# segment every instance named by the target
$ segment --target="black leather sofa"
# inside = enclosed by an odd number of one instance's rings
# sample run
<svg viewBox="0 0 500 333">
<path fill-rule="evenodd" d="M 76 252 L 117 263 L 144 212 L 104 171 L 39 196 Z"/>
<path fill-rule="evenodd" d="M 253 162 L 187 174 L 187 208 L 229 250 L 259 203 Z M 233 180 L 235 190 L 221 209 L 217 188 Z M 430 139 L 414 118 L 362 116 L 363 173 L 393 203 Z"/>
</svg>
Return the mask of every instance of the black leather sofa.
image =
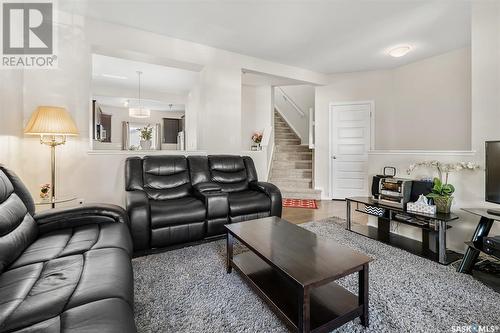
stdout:
<svg viewBox="0 0 500 333">
<path fill-rule="evenodd" d="M 0 332 L 136 332 L 133 313 L 133 278 L 131 262 L 132 246 L 128 224 L 128 216 L 122 208 L 112 205 L 89 205 L 65 210 L 55 209 L 36 214 L 33 201 L 28 191 L 16 175 L 0 165 Z"/>
<path fill-rule="evenodd" d="M 126 172 L 127 209 L 131 223 L 131 231 L 135 252 L 197 241 L 225 234 L 224 224 L 271 216 L 281 216 L 282 202 L 280 190 L 272 184 L 258 181 L 256 170 L 252 158 L 231 155 L 185 156 L 177 155 L 173 156 L 157 156 L 133 157 L 126 159 Z"/>
</svg>

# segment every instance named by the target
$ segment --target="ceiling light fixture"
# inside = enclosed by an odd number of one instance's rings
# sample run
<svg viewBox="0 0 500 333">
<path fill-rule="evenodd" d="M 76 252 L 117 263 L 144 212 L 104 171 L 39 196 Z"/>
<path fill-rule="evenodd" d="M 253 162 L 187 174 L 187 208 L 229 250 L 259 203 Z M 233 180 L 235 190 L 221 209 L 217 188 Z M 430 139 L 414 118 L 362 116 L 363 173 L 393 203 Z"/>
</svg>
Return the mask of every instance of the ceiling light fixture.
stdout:
<svg viewBox="0 0 500 333">
<path fill-rule="evenodd" d="M 395 57 L 397 58 L 402 57 L 409 53 L 412 49 L 413 48 L 409 45 L 401 45 L 394 47 L 389 50 L 388 53 L 390 56 Z"/>
<path fill-rule="evenodd" d="M 137 71 L 138 77 L 138 107 L 133 108 L 129 108 L 129 116 L 135 118 L 149 118 L 151 114 L 151 110 L 147 108 L 143 108 L 142 106 L 141 99 L 141 77 L 142 73 L 141 71 Z"/>
</svg>

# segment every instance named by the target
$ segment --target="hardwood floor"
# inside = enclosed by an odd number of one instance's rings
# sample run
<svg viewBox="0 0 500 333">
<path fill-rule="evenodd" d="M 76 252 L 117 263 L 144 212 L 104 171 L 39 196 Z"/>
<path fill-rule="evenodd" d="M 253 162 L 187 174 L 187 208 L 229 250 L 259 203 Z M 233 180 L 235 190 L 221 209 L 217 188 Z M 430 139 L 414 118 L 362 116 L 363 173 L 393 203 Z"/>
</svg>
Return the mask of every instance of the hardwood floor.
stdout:
<svg viewBox="0 0 500 333">
<path fill-rule="evenodd" d="M 321 200 L 317 200 L 318 205 L 318 209 L 292 208 L 283 207 L 282 218 L 291 222 L 297 224 L 313 221 L 317 221 L 329 218 L 330 217 L 338 217 L 346 219 L 346 205 L 345 201 Z M 367 222 L 367 215 L 353 212 L 353 220 L 359 223 L 366 224 Z"/>
</svg>

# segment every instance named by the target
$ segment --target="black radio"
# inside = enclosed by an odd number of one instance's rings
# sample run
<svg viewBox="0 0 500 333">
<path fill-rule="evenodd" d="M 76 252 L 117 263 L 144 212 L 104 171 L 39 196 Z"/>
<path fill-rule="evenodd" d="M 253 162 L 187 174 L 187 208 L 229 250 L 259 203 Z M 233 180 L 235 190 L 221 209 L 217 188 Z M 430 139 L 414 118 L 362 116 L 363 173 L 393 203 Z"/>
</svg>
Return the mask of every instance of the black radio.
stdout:
<svg viewBox="0 0 500 333">
<path fill-rule="evenodd" d="M 375 175 L 373 178 L 371 191 L 374 199 L 379 199 L 380 190 L 379 189 L 380 184 L 380 180 L 384 178 L 391 178 L 395 176 L 396 174 L 396 168 L 394 167 L 390 167 L 386 166 L 383 170 L 383 175 Z"/>
<path fill-rule="evenodd" d="M 432 190 L 433 186 L 433 181 L 429 180 L 413 180 L 411 185 L 411 189 L 410 202 L 413 202 L 417 201 L 420 195 L 425 195 L 429 194 Z M 375 175 L 373 178 L 371 192 L 374 199 L 380 199 L 380 183 L 382 179 L 387 178 L 394 178 L 396 174 L 396 168 L 392 167 L 384 167 L 383 175 Z"/>
</svg>

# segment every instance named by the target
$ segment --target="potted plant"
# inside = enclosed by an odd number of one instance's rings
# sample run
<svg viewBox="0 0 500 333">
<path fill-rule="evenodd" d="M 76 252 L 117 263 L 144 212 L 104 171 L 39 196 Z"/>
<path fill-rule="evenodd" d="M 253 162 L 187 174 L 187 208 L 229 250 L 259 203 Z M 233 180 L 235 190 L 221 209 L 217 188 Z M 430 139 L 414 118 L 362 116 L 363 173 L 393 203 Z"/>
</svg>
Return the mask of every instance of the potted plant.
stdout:
<svg viewBox="0 0 500 333">
<path fill-rule="evenodd" d="M 431 192 L 426 197 L 433 200 L 436 207 L 437 212 L 446 213 L 450 212 L 453 199 L 452 195 L 455 191 L 454 185 L 446 183 L 444 184 L 437 176 L 434 180 L 434 184 Z"/>
<path fill-rule="evenodd" d="M 433 181 L 434 182 L 432 192 L 427 195 L 427 197 L 433 200 L 436 206 L 437 212 L 444 213 L 448 213 L 450 212 L 453 199 L 453 193 L 455 192 L 455 188 L 452 184 L 448 183 L 449 175 L 452 172 L 456 172 L 464 170 L 474 170 L 479 168 L 479 165 L 475 162 L 442 163 L 434 160 L 435 161 L 426 161 L 413 164 L 408 168 L 407 173 L 410 174 L 415 169 L 420 166 L 435 168 L 438 172 L 439 177 L 435 177 Z"/>
<path fill-rule="evenodd" d="M 49 197 L 49 193 L 51 189 L 51 185 L 47 183 L 48 184 L 44 184 L 40 185 L 40 198 L 43 200 L 47 200 Z"/>
<path fill-rule="evenodd" d="M 257 149 L 259 150 L 261 149 L 260 144 L 262 142 L 263 134 L 260 132 L 254 132 L 254 133 L 251 138 L 253 142 L 257 144 Z"/>
<path fill-rule="evenodd" d="M 137 130 L 140 132 L 140 138 L 141 138 L 140 142 L 140 146 L 142 150 L 147 150 L 151 149 L 152 143 L 152 135 L 153 129 L 149 124 Z"/>
</svg>

